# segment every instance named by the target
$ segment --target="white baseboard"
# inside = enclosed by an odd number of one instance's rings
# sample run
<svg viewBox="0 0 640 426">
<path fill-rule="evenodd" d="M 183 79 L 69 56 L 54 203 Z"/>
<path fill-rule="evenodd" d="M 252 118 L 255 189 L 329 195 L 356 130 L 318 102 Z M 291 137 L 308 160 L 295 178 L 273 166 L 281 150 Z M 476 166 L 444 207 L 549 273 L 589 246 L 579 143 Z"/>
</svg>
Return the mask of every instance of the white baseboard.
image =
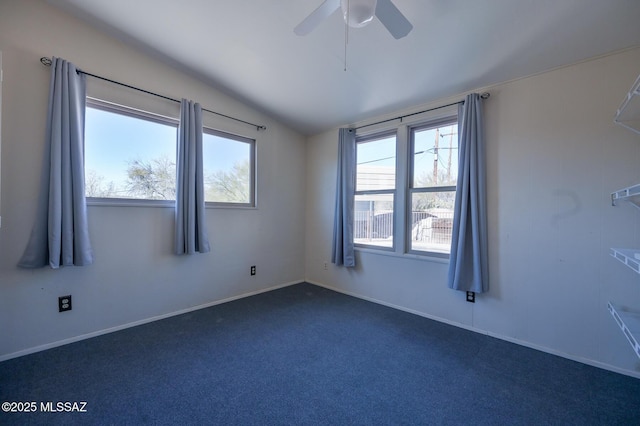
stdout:
<svg viewBox="0 0 640 426">
<path fill-rule="evenodd" d="M 0 356 L 0 362 L 65 345 L 87 339 L 137 326 L 210 307 L 297 284 L 305 282 L 347 295 L 433 320 L 474 332 L 482 334 L 533 349 L 606 370 L 640 379 L 640 373 L 633 371 L 622 369 L 612 365 L 581 357 L 565 353 L 529 342 L 474 327 L 390 303 L 380 300 L 309 280 L 299 280 L 281 284 L 204 304 L 157 316 L 69 338 L 26 349 Z"/>
<path fill-rule="evenodd" d="M 183 314 L 244 298 L 286 287 L 304 282 L 304 280 L 299 280 L 277 285 L 267 288 L 246 293 L 192 307 L 169 313 L 156 316 L 109 328 L 77 336 L 41 345 L 0 356 L 0 362 L 30 354 L 46 350 L 87 339 L 133 327 L 164 319 Z"/>
<path fill-rule="evenodd" d="M 305 280 L 305 282 L 347 295 L 378 304 L 420 316 L 429 319 L 492 337 L 512 343 L 561 357 L 567 359 L 606 370 L 636 378 L 640 378 L 640 372 L 623 369 L 612 365 L 581 357 L 569 354 L 546 347 L 529 342 L 481 329 L 411 309 L 401 306 L 389 303 L 373 298 L 350 292 L 334 287 L 309 280 Z"/>
</svg>

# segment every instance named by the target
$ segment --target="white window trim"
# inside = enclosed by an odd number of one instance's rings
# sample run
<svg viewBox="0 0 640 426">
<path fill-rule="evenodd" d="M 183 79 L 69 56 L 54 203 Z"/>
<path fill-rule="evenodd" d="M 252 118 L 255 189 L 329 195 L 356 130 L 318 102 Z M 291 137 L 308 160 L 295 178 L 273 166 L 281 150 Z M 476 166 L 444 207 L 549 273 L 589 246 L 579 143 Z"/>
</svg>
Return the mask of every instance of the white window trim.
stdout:
<svg viewBox="0 0 640 426">
<path fill-rule="evenodd" d="M 162 115 L 115 103 L 94 98 L 88 96 L 86 99 L 86 106 L 89 107 L 130 117 L 140 119 L 144 119 L 161 124 L 169 125 L 177 128 L 179 124 L 179 119 Z"/>
</svg>

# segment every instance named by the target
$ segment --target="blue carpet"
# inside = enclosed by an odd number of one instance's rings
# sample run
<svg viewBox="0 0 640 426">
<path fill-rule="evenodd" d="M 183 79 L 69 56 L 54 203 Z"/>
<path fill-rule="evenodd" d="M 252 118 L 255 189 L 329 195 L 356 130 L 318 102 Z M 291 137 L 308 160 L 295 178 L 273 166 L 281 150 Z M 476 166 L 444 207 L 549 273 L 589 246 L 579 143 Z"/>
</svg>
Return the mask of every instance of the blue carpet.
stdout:
<svg viewBox="0 0 640 426">
<path fill-rule="evenodd" d="M 0 413 L 0 424 L 30 425 L 84 424 L 345 425 L 464 425 L 640 425 L 640 380 L 568 360 L 330 291 L 310 284 L 300 284 L 0 363 L 0 402 L 36 402 L 37 413 Z M 53 409 L 80 408 L 57 403 L 86 401 L 85 412 L 41 412 L 41 403 L 50 402 Z"/>
</svg>

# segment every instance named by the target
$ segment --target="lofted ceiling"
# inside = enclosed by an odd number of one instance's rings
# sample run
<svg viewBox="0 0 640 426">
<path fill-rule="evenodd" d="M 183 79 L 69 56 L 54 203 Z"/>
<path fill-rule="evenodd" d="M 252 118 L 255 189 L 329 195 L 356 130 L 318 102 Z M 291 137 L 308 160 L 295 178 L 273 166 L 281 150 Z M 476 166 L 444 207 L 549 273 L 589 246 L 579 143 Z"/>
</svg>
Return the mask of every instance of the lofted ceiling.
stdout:
<svg viewBox="0 0 640 426">
<path fill-rule="evenodd" d="M 403 39 L 395 40 L 377 19 L 364 28 L 349 30 L 345 72 L 345 27 L 339 12 L 333 14 L 307 36 L 296 36 L 293 28 L 321 4 L 319 0 L 47 0 L 91 24 L 172 64 L 270 115 L 305 135 L 315 134 L 328 129 L 501 82 L 533 74 L 615 51 L 640 45 L 640 0 L 393 0 L 394 4 L 414 25 L 413 31 Z"/>
</svg>

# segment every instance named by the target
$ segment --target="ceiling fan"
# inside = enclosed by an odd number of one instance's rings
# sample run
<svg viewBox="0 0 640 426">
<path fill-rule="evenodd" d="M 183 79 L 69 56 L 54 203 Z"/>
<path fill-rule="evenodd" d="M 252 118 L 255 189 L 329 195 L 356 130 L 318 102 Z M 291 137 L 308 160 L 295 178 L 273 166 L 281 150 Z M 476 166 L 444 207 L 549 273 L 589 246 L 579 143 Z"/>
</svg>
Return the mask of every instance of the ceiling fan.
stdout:
<svg viewBox="0 0 640 426">
<path fill-rule="evenodd" d="M 301 22 L 294 30 L 295 34 L 302 36 L 306 35 L 312 31 L 324 20 L 340 8 L 342 12 L 345 23 L 350 27 L 355 28 L 363 27 L 372 21 L 374 16 L 378 18 L 396 40 L 405 37 L 413 29 L 412 25 L 393 3 L 392 0 L 324 0 L 322 4 Z"/>
</svg>

